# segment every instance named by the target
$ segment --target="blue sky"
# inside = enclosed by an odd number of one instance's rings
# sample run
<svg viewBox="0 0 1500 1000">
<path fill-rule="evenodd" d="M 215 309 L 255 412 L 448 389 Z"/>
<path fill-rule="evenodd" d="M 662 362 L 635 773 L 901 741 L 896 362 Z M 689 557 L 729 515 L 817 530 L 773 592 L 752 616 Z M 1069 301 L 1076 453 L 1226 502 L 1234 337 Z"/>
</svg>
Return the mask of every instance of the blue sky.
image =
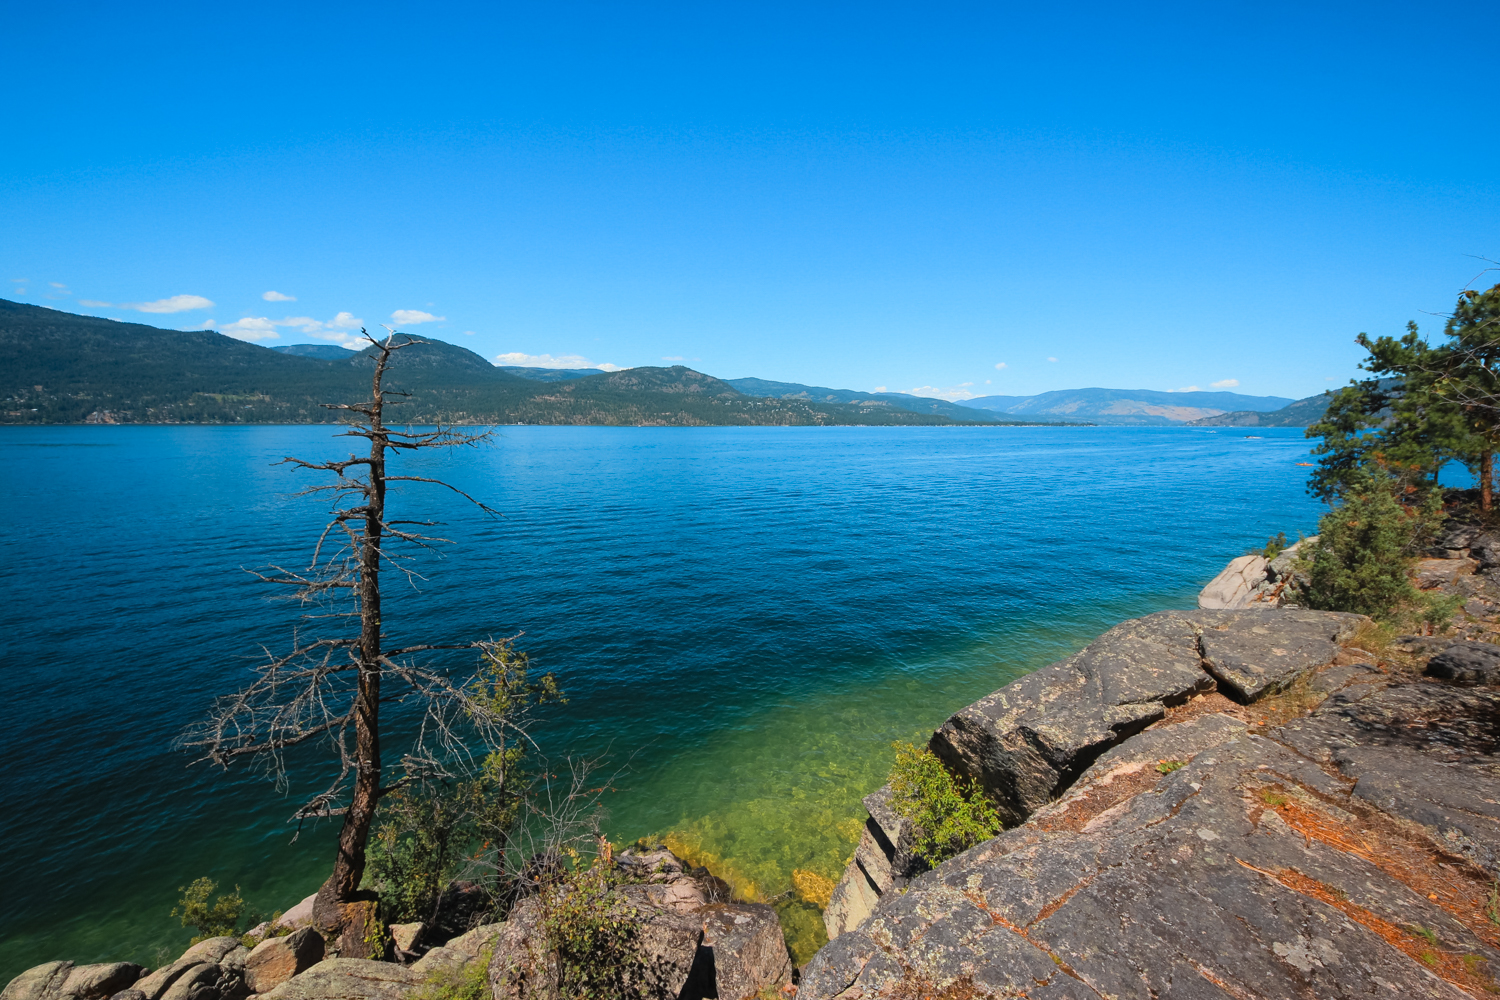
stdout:
<svg viewBox="0 0 1500 1000">
<path fill-rule="evenodd" d="M 681 362 L 714 374 L 962 397 L 1078 387 L 1207 388 L 1306 397 L 1355 374 L 1357 332 L 1398 333 L 1409 318 L 1435 333 L 1456 295 L 1500 250 L 1500 160 L 1492 117 L 1497 12 L 1492 3 L 1095 5 L 829 4 L 58 4 L 5 5 L 7 122 L 0 179 L 0 297 L 184 329 L 205 324 L 270 345 L 343 338 L 360 321 L 435 335 L 486 355 L 627 366 Z"/>
</svg>

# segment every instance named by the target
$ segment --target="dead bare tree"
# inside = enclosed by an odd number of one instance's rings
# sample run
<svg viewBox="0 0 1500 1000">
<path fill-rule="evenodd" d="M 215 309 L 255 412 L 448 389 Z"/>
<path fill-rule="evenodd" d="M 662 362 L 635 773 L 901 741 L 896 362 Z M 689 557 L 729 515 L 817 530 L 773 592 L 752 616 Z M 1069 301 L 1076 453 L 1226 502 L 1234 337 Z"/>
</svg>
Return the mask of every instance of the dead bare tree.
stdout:
<svg viewBox="0 0 1500 1000">
<path fill-rule="evenodd" d="M 243 759 L 261 764 L 285 787 L 287 750 L 320 739 L 335 751 L 337 770 L 330 784 L 298 809 L 292 819 L 343 816 L 333 871 L 316 896 L 314 922 L 345 956 L 364 956 L 375 950 L 370 929 L 377 926 L 375 901 L 359 893 L 370 832 L 380 798 L 407 783 L 469 770 L 508 740 L 526 740 L 524 707 L 530 700 L 506 695 L 511 659 L 507 640 L 435 642 L 384 649 L 380 570 L 386 566 L 414 584 L 421 579 L 410 561 L 419 551 L 449 541 L 426 533 L 436 521 L 391 517 L 386 508 L 388 484 L 425 483 L 450 489 L 489 514 L 495 512 L 455 486 L 426 476 L 389 474 L 387 460 L 406 451 L 474 446 L 489 438 L 490 432 L 469 433 L 449 427 L 398 430 L 386 425 L 386 408 L 408 397 L 383 386 L 395 353 L 423 342 L 392 331 L 385 339 L 370 338 L 374 367 L 370 400 L 357 404 L 324 404 L 354 416 L 346 435 L 368 440 L 368 454 L 328 463 L 284 458 L 294 469 L 333 474 L 333 481 L 310 486 L 298 495 L 330 498 L 331 515 L 304 570 L 253 571 L 261 580 L 290 588 L 290 596 L 310 607 L 288 653 L 268 656 L 247 687 L 218 699 L 207 719 L 183 735 L 180 744 L 221 768 Z M 395 701 L 417 703 L 422 716 L 415 742 L 402 758 L 403 778 L 383 785 L 381 708 Z M 428 654 L 476 649 L 490 669 L 479 682 L 430 663 Z"/>
</svg>

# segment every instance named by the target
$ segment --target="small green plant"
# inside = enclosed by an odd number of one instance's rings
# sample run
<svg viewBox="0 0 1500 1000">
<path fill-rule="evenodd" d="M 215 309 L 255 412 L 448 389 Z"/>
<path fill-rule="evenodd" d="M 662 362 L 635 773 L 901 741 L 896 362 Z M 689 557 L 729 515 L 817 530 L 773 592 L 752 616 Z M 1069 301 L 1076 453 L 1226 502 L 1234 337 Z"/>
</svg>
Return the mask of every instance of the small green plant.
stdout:
<svg viewBox="0 0 1500 1000">
<path fill-rule="evenodd" d="M 488 973 L 492 948 L 485 948 L 477 958 L 459 967 L 441 966 L 435 969 L 411 995 L 410 1000 L 489 1000 L 490 992 Z"/>
<path fill-rule="evenodd" d="M 641 923 L 639 911 L 614 891 L 620 880 L 616 867 L 608 856 L 602 856 L 585 867 L 572 857 L 572 870 L 545 887 L 541 892 L 542 926 L 548 948 L 558 956 L 561 995 L 578 1000 L 608 1000 L 629 994 L 631 982 L 645 966 L 638 940 Z"/>
<path fill-rule="evenodd" d="M 1186 766 L 1187 761 L 1175 760 L 1164 760 L 1157 763 L 1156 768 L 1157 772 L 1164 775 L 1171 773 Z"/>
<path fill-rule="evenodd" d="M 1259 796 L 1266 805 L 1275 808 L 1285 805 L 1288 801 L 1287 796 L 1280 794 L 1269 788 L 1265 788 L 1260 791 Z"/>
<path fill-rule="evenodd" d="M 1485 908 L 1485 915 L 1493 925 L 1500 927 L 1500 880 L 1492 884 Z"/>
<path fill-rule="evenodd" d="M 1258 554 L 1269 560 L 1274 559 L 1288 547 L 1288 540 L 1285 532 L 1279 532 L 1275 535 L 1269 537 L 1264 547 L 1259 549 L 1252 549 L 1249 554 Z"/>
<path fill-rule="evenodd" d="M 997 835 L 1002 827 L 998 813 L 974 781 L 955 778 L 929 749 L 902 742 L 895 742 L 896 762 L 890 776 L 893 809 L 914 823 L 918 838 L 914 852 L 930 865 L 935 866 L 976 844 Z"/>
<path fill-rule="evenodd" d="M 237 885 L 233 894 L 218 896 L 212 906 L 208 901 L 218 884 L 208 877 L 203 877 L 178 890 L 183 895 L 170 915 L 180 917 L 182 927 L 196 927 L 199 933 L 189 943 L 195 944 L 212 937 L 235 935 L 244 906 L 244 901 Z"/>
<path fill-rule="evenodd" d="M 1431 929 L 1419 924 L 1415 924 L 1410 928 L 1414 933 L 1424 938 L 1430 943 L 1434 945 L 1438 945 L 1438 938 L 1435 932 Z"/>
</svg>

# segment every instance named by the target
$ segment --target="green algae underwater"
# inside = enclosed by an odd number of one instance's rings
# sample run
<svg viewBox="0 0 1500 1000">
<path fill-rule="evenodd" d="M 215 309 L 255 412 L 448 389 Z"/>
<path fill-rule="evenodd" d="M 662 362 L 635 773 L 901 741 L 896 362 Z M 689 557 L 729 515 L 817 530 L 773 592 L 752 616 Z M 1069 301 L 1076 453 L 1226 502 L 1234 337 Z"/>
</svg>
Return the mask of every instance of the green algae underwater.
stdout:
<svg viewBox="0 0 1500 1000">
<path fill-rule="evenodd" d="M 504 514 L 489 520 L 437 495 L 404 488 L 391 501 L 440 520 L 457 545 L 426 565 L 421 589 L 394 588 L 385 603 L 392 640 L 515 635 L 538 669 L 556 671 L 571 703 L 542 717 L 536 736 L 547 759 L 600 755 L 625 766 L 607 798 L 606 833 L 618 844 L 659 837 L 718 871 L 744 896 L 776 903 L 799 962 L 823 939 L 816 901 L 840 875 L 865 818 L 859 799 L 885 782 L 894 740 L 921 741 L 953 711 L 1033 669 L 1069 654 L 1123 618 L 1185 605 L 1224 562 L 1277 531 L 1311 531 L 1320 509 L 1303 491 L 1305 443 L 1296 429 L 1247 436 L 1179 428 L 531 428 L 503 428 L 492 448 L 405 465 L 453 482 Z M 0 604 L 8 698 L 0 700 L 0 794 L 18 806 L 0 815 L 7 851 L 0 855 L 0 982 L 44 960 L 130 960 L 152 965 L 181 951 L 191 933 L 169 916 L 180 886 L 207 875 L 266 915 L 316 890 L 332 860 L 333 824 L 298 829 L 286 819 L 329 775 L 312 754 L 296 758 L 285 794 L 256 773 L 192 767 L 171 741 L 298 625 L 294 609 L 275 603 L 241 568 L 303 558 L 322 524 L 318 506 L 288 495 L 302 484 L 274 463 L 286 454 L 325 459 L 347 449 L 327 427 L 117 427 L 0 428 L 11 557 L 0 569 L 15 600 Z M 117 470 L 108 504 L 98 502 L 95 461 Z"/>
</svg>

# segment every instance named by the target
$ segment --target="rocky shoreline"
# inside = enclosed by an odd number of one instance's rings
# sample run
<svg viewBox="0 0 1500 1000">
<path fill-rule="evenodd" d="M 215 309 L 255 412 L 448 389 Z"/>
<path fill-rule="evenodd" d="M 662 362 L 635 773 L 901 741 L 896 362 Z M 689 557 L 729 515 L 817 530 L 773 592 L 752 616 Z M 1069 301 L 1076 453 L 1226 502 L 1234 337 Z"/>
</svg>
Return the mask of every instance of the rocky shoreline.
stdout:
<svg viewBox="0 0 1500 1000">
<path fill-rule="evenodd" d="M 728 885 L 661 849 L 621 853 L 639 877 L 627 886 L 649 960 L 626 996 L 737 1000 L 795 993 L 806 1000 L 929 997 L 1207 997 L 1478 996 L 1500 990 L 1500 646 L 1486 641 L 1500 634 L 1500 536 L 1459 527 L 1415 571 L 1419 584 L 1465 598 L 1454 629 L 1446 636 L 1408 636 L 1384 643 L 1368 618 L 1280 605 L 1293 562 L 1242 556 L 1206 589 L 1199 609 L 1161 612 L 1121 623 L 1069 659 L 1043 668 L 958 711 L 932 737 L 928 746 L 950 769 L 983 787 L 1005 821 L 1005 832 L 930 870 L 915 854 L 912 824 L 892 810 L 889 786 L 869 794 L 863 835 L 824 914 L 830 941 L 797 976 L 771 906 L 730 902 Z M 154 972 L 124 962 L 82 966 L 59 961 L 28 970 L 0 991 L 0 1000 L 394 1000 L 416 992 L 437 972 L 480 968 L 495 1000 L 560 997 L 556 960 L 545 947 L 534 900 L 519 903 L 507 920 L 450 933 L 416 924 L 390 927 L 392 962 L 340 957 L 310 926 L 310 898 L 250 938 L 210 938 Z"/>
</svg>

